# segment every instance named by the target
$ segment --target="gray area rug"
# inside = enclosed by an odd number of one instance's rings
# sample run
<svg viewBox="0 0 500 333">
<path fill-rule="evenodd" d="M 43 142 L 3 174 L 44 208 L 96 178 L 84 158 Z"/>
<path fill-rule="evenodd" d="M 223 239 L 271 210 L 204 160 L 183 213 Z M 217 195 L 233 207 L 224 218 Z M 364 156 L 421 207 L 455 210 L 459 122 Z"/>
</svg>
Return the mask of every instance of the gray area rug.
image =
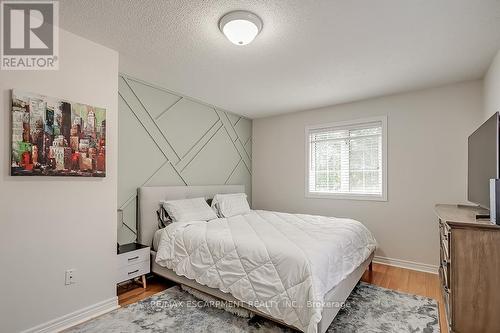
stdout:
<svg viewBox="0 0 500 333">
<path fill-rule="evenodd" d="M 240 318 L 223 310 L 208 306 L 199 306 L 201 302 L 176 286 L 142 301 L 114 311 L 69 329 L 65 332 L 107 332 L 111 333 L 142 332 L 154 333 L 165 332 L 228 332 L 240 333 L 244 332 L 261 333 L 290 333 L 295 331 L 260 317 L 256 316 L 251 319 Z M 361 282 L 356 287 L 329 328 L 327 333 L 348 332 L 422 332 L 426 333 L 439 332 L 438 306 L 436 301 L 429 298 L 401 293 Z"/>
</svg>

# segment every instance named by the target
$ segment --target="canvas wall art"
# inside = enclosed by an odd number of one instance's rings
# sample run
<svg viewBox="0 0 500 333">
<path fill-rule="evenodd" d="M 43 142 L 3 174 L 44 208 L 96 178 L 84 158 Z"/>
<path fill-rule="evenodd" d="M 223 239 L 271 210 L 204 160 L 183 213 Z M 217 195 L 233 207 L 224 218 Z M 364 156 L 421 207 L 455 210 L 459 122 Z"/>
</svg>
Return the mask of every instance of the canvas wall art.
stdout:
<svg viewBox="0 0 500 333">
<path fill-rule="evenodd" d="M 105 177 L 106 171 L 106 109 L 72 102 L 12 89 L 12 142 L 11 175 L 16 176 L 69 176 L 92 177 Z"/>
</svg>

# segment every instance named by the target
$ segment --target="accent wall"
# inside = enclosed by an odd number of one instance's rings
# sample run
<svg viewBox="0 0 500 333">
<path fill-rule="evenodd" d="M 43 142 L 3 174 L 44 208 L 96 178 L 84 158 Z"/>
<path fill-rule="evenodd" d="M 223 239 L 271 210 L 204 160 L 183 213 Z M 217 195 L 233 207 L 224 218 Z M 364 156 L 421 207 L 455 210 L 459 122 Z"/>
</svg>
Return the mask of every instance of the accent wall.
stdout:
<svg viewBox="0 0 500 333">
<path fill-rule="evenodd" d="M 118 104 L 119 116 L 118 221 L 118 242 L 122 244 L 135 241 L 137 233 L 136 224 L 137 196 L 137 188 L 144 186 L 167 185 L 203 185 L 226 184 L 244 184 L 250 201 L 251 189 L 252 121 L 213 106 L 123 74 L 119 78 L 119 99 Z"/>
</svg>

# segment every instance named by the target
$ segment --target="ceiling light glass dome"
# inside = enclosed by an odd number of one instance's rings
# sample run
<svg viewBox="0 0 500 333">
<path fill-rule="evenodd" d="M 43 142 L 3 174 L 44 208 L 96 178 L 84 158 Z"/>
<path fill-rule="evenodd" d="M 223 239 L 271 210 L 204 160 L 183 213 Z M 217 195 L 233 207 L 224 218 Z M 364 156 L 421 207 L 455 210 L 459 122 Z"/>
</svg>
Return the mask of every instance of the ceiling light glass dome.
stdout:
<svg viewBox="0 0 500 333">
<path fill-rule="evenodd" d="M 228 13 L 221 18 L 219 23 L 219 27 L 223 34 L 235 45 L 246 45 L 253 41 L 258 34 L 262 29 L 262 20 L 256 15 L 247 11 L 235 11 Z"/>
</svg>

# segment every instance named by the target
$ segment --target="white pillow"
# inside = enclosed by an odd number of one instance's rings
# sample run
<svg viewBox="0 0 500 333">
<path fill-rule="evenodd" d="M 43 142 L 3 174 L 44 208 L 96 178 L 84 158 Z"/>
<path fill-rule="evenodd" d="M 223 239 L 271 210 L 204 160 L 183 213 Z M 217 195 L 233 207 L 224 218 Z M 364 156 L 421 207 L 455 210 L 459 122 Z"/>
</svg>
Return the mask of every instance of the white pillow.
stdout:
<svg viewBox="0 0 500 333">
<path fill-rule="evenodd" d="M 247 199 L 247 195 L 244 193 L 236 193 L 234 194 L 218 194 L 214 196 L 212 203 L 212 207 L 215 207 L 220 217 L 229 217 L 237 215 L 241 215 L 250 212 L 250 208 Z"/>
<path fill-rule="evenodd" d="M 174 222 L 198 221 L 201 220 L 206 221 L 218 218 L 216 214 L 207 203 L 204 198 L 194 198 L 192 199 L 172 200 L 166 201 L 162 201 L 162 204 L 165 209 Z"/>
</svg>

